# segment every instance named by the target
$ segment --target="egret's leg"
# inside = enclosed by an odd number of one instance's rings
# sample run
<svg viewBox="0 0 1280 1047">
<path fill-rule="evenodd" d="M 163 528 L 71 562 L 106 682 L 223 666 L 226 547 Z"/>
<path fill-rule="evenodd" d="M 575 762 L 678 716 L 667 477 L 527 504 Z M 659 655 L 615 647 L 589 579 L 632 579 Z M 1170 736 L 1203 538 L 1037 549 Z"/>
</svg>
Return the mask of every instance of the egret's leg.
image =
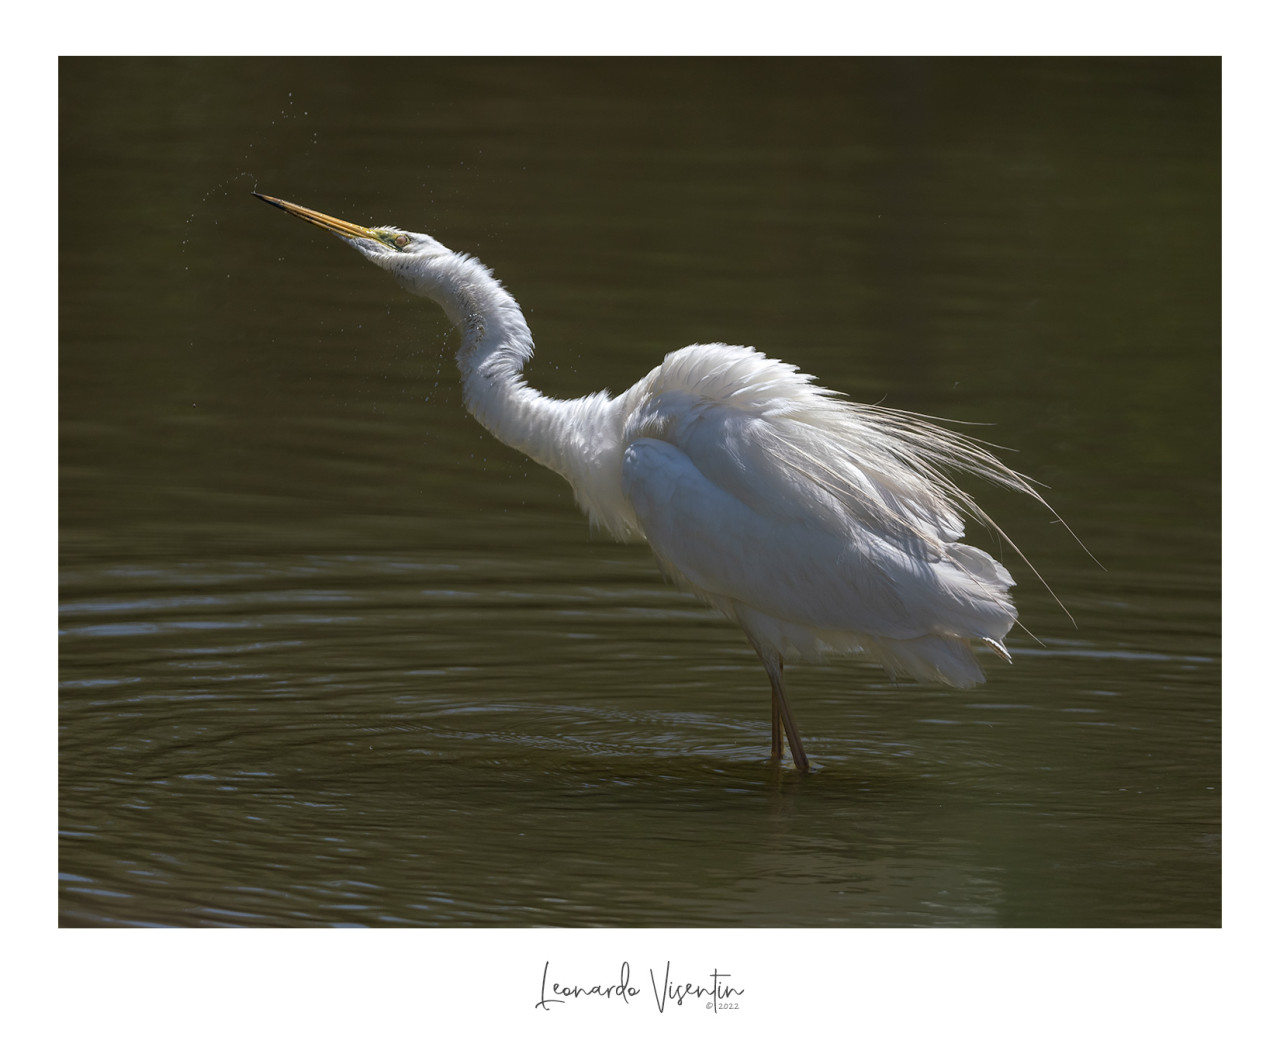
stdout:
<svg viewBox="0 0 1280 1047">
<path fill-rule="evenodd" d="M 762 662 L 771 682 L 772 730 L 772 744 L 771 757 L 781 759 L 780 722 L 785 734 L 797 769 L 808 772 L 809 764 L 798 729 L 788 703 L 782 681 L 782 662 L 779 656 L 760 652 Z"/>
<path fill-rule="evenodd" d="M 780 762 L 783 754 L 782 737 L 783 732 L 780 708 L 777 698 L 777 689 L 771 686 L 771 760 Z M 782 663 L 779 658 L 778 669 L 780 675 L 782 668 Z M 761 655 L 763 661 L 765 656 Z"/>
<path fill-rule="evenodd" d="M 771 696 L 771 760 L 780 761 L 782 757 L 782 731 L 780 710 L 776 697 Z"/>
</svg>

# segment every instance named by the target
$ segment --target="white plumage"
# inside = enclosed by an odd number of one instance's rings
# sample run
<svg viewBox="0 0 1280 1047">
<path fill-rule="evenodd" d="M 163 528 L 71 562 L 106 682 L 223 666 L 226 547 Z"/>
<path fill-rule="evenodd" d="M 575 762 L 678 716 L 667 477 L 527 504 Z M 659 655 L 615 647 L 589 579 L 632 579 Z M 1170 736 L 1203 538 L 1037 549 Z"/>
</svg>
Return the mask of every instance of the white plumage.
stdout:
<svg viewBox="0 0 1280 1047">
<path fill-rule="evenodd" d="M 981 445 L 910 413 L 847 402 L 795 368 L 744 346 L 691 345 L 670 354 L 645 377 L 617 397 L 602 392 L 569 401 L 548 398 L 525 384 L 521 371 L 533 351 L 532 337 L 517 302 L 482 264 L 425 236 L 391 227 L 363 228 L 270 197 L 263 199 L 342 237 L 416 293 L 436 300 L 463 335 L 457 355 L 467 407 L 496 437 L 564 476 L 593 523 L 619 539 L 646 539 L 666 574 L 738 623 L 760 656 L 773 689 L 773 758 L 781 758 L 783 728 L 798 768 L 809 766 L 782 683 L 783 658 L 862 653 L 894 673 L 966 688 L 985 679 L 971 644 L 979 641 L 1008 661 L 1002 641 L 1016 620 L 1009 572 L 985 552 L 962 543 L 964 515 L 991 522 L 943 470 L 967 471 L 1039 498 L 1023 477 L 1003 465 Z"/>
</svg>

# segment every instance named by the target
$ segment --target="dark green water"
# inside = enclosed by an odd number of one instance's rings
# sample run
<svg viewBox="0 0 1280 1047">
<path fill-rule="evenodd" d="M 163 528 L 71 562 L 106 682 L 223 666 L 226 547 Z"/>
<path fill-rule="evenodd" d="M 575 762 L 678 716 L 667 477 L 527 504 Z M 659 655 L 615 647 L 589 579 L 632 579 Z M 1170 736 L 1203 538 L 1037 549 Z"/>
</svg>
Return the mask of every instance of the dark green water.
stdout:
<svg viewBox="0 0 1280 1047">
<path fill-rule="evenodd" d="M 1219 68 L 1217 61 L 382 62 L 63 60 L 60 70 L 60 914 L 62 925 L 695 926 L 1213 926 L 1220 923 Z M 977 491 L 1074 616 L 1075 626 L 1008 548 L 971 534 L 1013 568 L 1025 632 L 1010 636 L 1015 661 L 974 692 L 890 683 L 874 666 L 838 664 L 791 670 L 792 697 L 817 773 L 769 770 L 768 683 L 738 631 L 662 581 L 646 550 L 593 539 L 563 483 L 492 440 L 461 409 L 446 322 L 336 240 L 256 202 L 253 188 L 348 218 L 421 230 L 490 264 L 524 306 L 540 348 L 528 377 L 556 396 L 627 387 L 673 349 L 699 340 L 754 344 L 859 399 L 973 422 L 1036 479 L 1106 570 L 1027 500 Z"/>
</svg>

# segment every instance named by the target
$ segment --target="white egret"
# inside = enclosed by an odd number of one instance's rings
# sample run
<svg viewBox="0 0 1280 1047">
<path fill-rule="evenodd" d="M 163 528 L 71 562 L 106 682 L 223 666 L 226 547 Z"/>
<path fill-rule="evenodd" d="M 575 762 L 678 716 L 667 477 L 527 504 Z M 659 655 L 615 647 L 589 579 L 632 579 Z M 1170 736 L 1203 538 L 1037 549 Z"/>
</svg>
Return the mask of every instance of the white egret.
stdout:
<svg viewBox="0 0 1280 1047">
<path fill-rule="evenodd" d="M 389 226 L 366 228 L 257 192 L 259 198 L 342 238 L 416 294 L 435 300 L 462 334 L 457 356 L 466 407 L 495 437 L 565 477 L 591 522 L 620 540 L 646 539 L 665 574 L 739 624 L 760 658 L 771 685 L 773 760 L 781 761 L 784 730 L 796 768 L 808 770 L 809 762 L 783 685 L 783 658 L 857 653 L 879 662 L 891 673 L 966 688 L 986 679 L 970 644 L 978 642 L 1009 662 L 1003 640 L 1016 619 L 1009 572 L 986 552 L 962 543 L 964 515 L 995 527 L 945 470 L 971 473 L 1043 501 L 1027 481 L 978 444 L 913 413 L 848 402 L 789 365 L 742 346 L 703 343 L 677 350 L 632 387 L 616 397 L 602 391 L 567 401 L 546 396 L 526 384 L 521 370 L 533 353 L 533 339 L 518 303 L 476 258 L 449 250 L 430 236 Z"/>
</svg>

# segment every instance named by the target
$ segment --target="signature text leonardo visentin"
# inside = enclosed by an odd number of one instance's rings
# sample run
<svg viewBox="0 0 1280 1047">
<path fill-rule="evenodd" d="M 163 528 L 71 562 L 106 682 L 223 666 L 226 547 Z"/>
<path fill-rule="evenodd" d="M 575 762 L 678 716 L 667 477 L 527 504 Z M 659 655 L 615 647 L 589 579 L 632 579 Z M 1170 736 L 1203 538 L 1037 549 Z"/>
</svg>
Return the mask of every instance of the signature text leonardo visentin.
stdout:
<svg viewBox="0 0 1280 1047">
<path fill-rule="evenodd" d="M 705 1002 L 705 1008 L 713 1011 L 739 1009 L 735 998 L 744 995 L 744 991 L 729 984 L 730 975 L 716 970 L 710 972 L 707 983 L 681 982 L 671 979 L 671 963 L 667 961 L 661 981 L 653 968 L 648 971 L 653 1000 L 661 1014 L 669 1001 L 674 1001 L 678 1008 L 691 1001 Z M 540 997 L 534 1008 L 550 1010 L 550 1004 L 562 1004 L 585 997 L 619 1000 L 629 1005 L 635 997 L 641 995 L 642 989 L 631 985 L 631 970 L 628 962 L 622 962 L 617 980 L 606 983 L 582 984 L 566 984 L 550 979 L 550 960 L 544 964 Z"/>
</svg>

